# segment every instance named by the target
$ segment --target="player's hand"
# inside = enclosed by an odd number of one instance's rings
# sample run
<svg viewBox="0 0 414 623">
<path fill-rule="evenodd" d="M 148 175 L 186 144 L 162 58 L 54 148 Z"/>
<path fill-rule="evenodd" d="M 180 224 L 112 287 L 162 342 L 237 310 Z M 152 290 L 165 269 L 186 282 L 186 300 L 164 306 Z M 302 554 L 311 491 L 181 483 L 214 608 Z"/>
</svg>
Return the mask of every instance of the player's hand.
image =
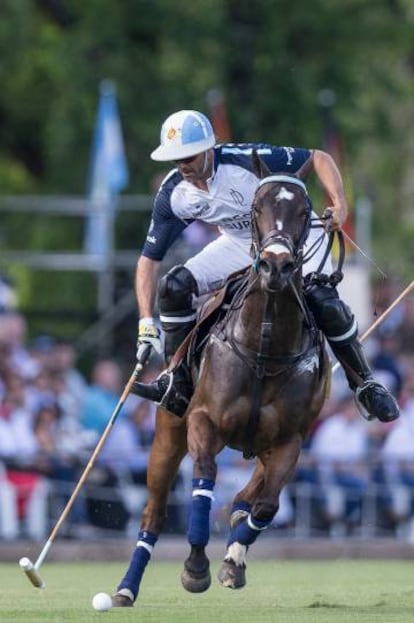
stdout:
<svg viewBox="0 0 414 623">
<path fill-rule="evenodd" d="M 341 221 L 337 212 L 331 207 L 327 207 L 324 211 L 322 218 L 324 226 L 325 232 L 329 233 L 340 230 L 342 225 Z"/>
<path fill-rule="evenodd" d="M 152 349 L 154 349 L 158 354 L 162 354 L 162 348 L 160 332 L 153 319 L 154 318 L 144 318 L 139 321 L 138 331 L 137 348 L 136 356 L 138 363 L 144 365 L 150 356 Z"/>
</svg>

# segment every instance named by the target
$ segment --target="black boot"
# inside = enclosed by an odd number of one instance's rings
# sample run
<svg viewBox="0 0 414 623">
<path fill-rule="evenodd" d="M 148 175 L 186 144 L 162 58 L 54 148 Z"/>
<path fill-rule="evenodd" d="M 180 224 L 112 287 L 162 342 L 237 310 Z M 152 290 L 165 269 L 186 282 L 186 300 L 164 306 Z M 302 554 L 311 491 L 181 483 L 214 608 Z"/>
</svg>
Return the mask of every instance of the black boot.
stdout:
<svg viewBox="0 0 414 623">
<path fill-rule="evenodd" d="M 193 307 L 193 296 L 198 294 L 197 284 L 191 272 L 184 266 L 175 266 L 160 280 L 159 293 L 159 303 L 161 324 L 165 337 L 164 347 L 166 364 L 170 362 L 179 347 L 196 323 L 196 313 Z M 163 372 L 156 380 L 148 384 L 134 383 L 131 391 L 158 404 L 174 414 L 181 417 L 186 411 L 193 392 L 193 386 L 190 371 L 184 359 L 172 372 L 168 371 Z"/>
<path fill-rule="evenodd" d="M 146 384 L 135 382 L 132 387 L 132 392 L 142 397 L 152 401 L 166 409 L 175 415 L 182 417 L 185 413 L 188 407 L 193 392 L 193 388 L 190 373 L 186 364 L 183 362 L 173 371 L 164 371 L 153 382 Z"/>
<path fill-rule="evenodd" d="M 375 418 L 383 422 L 390 422 L 398 418 L 400 414 L 399 408 L 397 402 L 389 390 L 380 383 L 374 380 L 372 373 L 365 356 L 360 342 L 356 338 L 348 344 L 340 346 L 330 342 L 333 351 L 338 360 L 343 366 L 350 387 L 355 393 L 355 401 L 360 412 L 367 420 L 371 420 Z"/>
<path fill-rule="evenodd" d="M 373 375 L 364 353 L 362 346 L 357 337 L 358 330 L 356 320 L 349 307 L 341 300 L 335 287 L 320 283 L 316 280 L 309 280 L 305 285 L 305 297 L 310 309 L 315 317 L 316 323 L 326 337 L 334 353 L 344 370 L 350 387 L 354 392 L 357 406 L 362 415 L 369 420 L 376 418 L 383 422 L 391 422 L 399 417 L 399 406 L 389 390 L 373 379 Z"/>
</svg>

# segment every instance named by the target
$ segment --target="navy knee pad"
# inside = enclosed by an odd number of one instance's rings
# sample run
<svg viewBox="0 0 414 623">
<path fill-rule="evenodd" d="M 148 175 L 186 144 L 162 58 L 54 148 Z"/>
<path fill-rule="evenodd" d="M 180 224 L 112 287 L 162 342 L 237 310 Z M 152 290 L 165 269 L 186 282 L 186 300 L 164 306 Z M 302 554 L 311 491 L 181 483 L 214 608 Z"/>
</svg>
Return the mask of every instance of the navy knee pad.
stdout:
<svg viewBox="0 0 414 623">
<path fill-rule="evenodd" d="M 313 285 L 305 290 L 305 297 L 310 309 L 313 314 L 318 327 L 325 335 L 327 339 L 335 345 L 345 345 L 353 341 L 357 335 L 358 331 L 356 320 L 349 307 L 341 300 L 335 287 L 319 285 Z"/>
<path fill-rule="evenodd" d="M 191 272 L 185 266 L 179 265 L 174 267 L 165 275 L 161 279 L 159 285 L 158 291 L 160 314 L 170 314 L 180 316 L 188 312 L 193 310 L 193 295 L 198 295 L 198 290 L 197 283 Z"/>
</svg>

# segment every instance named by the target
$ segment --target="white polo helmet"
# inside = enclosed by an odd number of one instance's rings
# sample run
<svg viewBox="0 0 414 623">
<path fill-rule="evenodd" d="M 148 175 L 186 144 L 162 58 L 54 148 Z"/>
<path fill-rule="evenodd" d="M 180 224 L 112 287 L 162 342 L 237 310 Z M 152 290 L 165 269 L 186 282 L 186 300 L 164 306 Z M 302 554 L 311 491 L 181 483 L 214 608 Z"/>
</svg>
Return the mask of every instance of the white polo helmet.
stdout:
<svg viewBox="0 0 414 623">
<path fill-rule="evenodd" d="M 156 161 L 168 161 L 179 160 L 194 156 L 203 152 L 214 146 L 215 142 L 214 132 L 211 123 L 205 115 L 199 112 L 191 110 L 181 110 L 169 116 L 163 124 L 161 129 L 160 144 L 151 154 L 151 158 Z"/>
</svg>

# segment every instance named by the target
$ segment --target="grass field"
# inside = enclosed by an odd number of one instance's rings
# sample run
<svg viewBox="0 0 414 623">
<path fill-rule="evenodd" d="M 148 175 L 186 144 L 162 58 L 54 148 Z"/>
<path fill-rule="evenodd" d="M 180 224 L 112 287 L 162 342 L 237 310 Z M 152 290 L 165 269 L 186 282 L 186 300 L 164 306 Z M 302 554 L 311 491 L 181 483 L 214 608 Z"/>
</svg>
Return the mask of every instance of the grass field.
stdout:
<svg viewBox="0 0 414 623">
<path fill-rule="evenodd" d="M 41 573 L 48 586 L 45 590 L 34 589 L 16 564 L 0 564 L 1 595 L 0 600 L 0 620 L 9 623 L 77 623 L 96 622 L 100 620 L 147 623 L 248 623 L 326 623 L 409 623 L 414 620 L 414 562 L 384 561 L 283 561 L 249 562 L 247 587 L 239 591 L 222 588 L 215 580 L 207 593 L 196 595 L 186 593 L 180 583 L 181 564 L 168 562 L 151 562 L 142 584 L 140 596 L 133 609 L 115 609 L 105 613 L 94 612 L 91 605 L 92 596 L 99 591 L 112 593 L 126 566 L 118 563 L 45 563 Z M 213 575 L 217 572 L 219 563 L 212 563 Z"/>
</svg>

